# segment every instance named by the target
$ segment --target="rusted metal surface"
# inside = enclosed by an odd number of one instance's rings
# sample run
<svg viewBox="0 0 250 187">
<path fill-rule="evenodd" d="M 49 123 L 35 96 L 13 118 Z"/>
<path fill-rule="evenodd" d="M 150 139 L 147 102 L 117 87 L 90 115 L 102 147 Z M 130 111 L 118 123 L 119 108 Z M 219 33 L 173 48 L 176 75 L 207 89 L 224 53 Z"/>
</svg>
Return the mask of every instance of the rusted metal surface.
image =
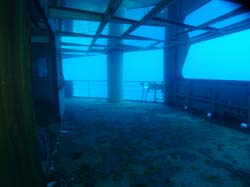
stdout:
<svg viewBox="0 0 250 187">
<path fill-rule="evenodd" d="M 30 15 L 29 6 L 30 2 L 27 0 L 9 0 L 0 2 L 1 21 L 0 42 L 0 110 L 0 166 L 0 186 L 11 187 L 36 187 L 43 186 L 42 181 L 35 142 L 35 125 L 31 92 L 31 72 L 30 49 Z"/>
</svg>

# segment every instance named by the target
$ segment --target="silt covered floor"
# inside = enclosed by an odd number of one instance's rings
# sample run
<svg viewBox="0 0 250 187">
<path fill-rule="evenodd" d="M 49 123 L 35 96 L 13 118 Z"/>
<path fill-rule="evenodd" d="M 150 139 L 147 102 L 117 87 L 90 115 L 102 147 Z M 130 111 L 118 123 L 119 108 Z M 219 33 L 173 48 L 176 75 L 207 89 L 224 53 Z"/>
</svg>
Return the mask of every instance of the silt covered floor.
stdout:
<svg viewBox="0 0 250 187">
<path fill-rule="evenodd" d="M 189 113 L 160 104 L 131 102 L 117 103 L 109 103 L 104 100 L 95 100 L 75 98 L 66 100 L 66 110 L 60 133 L 58 140 L 58 151 L 55 161 L 57 177 L 62 185 L 73 187 L 169 187 L 173 186 L 184 187 L 190 186 L 199 187 L 245 187 L 250 186 L 250 135 L 236 130 L 222 126 L 201 117 L 189 114 Z"/>
</svg>

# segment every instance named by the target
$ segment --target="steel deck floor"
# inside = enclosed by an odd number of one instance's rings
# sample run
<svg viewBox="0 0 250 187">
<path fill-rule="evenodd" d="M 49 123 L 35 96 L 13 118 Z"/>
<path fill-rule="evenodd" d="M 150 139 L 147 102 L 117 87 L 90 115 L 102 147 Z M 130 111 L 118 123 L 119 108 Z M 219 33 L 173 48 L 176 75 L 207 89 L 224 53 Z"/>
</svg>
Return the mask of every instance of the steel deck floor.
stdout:
<svg viewBox="0 0 250 187">
<path fill-rule="evenodd" d="M 128 102 L 117 104 L 108 102 L 101 100 L 92 100 L 76 98 L 66 101 L 66 110 L 61 132 L 58 140 L 59 144 L 56 159 L 56 167 L 57 175 L 61 183 L 71 187 L 167 187 L 174 186 L 183 187 L 191 186 L 198 187 L 233 187 L 250 186 L 250 136 L 239 131 L 218 125 L 204 118 L 188 114 L 187 112 L 178 110 L 161 104 Z"/>
</svg>

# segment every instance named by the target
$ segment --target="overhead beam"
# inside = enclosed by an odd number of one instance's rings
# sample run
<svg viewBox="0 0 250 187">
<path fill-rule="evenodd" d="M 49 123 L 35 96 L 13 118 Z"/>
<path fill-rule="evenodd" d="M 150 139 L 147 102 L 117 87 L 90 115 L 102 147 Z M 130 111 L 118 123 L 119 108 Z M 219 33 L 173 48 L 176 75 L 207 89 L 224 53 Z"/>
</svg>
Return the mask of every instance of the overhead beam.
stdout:
<svg viewBox="0 0 250 187">
<path fill-rule="evenodd" d="M 153 18 L 158 13 L 167 7 L 167 6 L 177 0 L 162 0 L 157 4 L 156 4 L 154 8 L 147 14 L 137 23 L 133 24 L 121 37 L 121 38 L 125 38 L 125 36 L 127 36 L 135 30 L 141 25 L 142 25 L 147 21 Z M 108 51 L 116 45 L 118 41 L 116 42 L 114 42 L 114 44 L 108 47 L 107 50 Z"/>
<path fill-rule="evenodd" d="M 197 27 L 193 28 L 191 28 L 179 34 L 178 34 L 177 38 L 178 37 L 182 36 L 188 33 L 189 32 L 193 31 L 197 29 L 204 30 L 202 29 L 207 30 L 208 30 L 212 32 L 217 33 L 221 31 L 220 29 L 216 29 L 211 27 L 210 25 L 211 25 L 218 22 L 225 20 L 234 16 L 236 16 L 247 11 L 248 10 L 244 7 L 241 7 L 237 9 L 228 13 L 211 20 Z"/>
<path fill-rule="evenodd" d="M 156 45 L 162 43 L 159 41 L 157 42 L 156 42 L 150 45 L 149 47 L 154 47 Z"/>
<path fill-rule="evenodd" d="M 153 19 L 146 22 L 147 23 L 153 22 L 156 26 L 157 23 L 161 23 L 159 24 L 164 23 L 166 25 L 174 25 L 179 27 L 192 29 L 196 29 L 197 27 L 190 25 L 182 23 L 180 23 L 175 21 L 169 20 L 163 18 L 159 18 L 158 17 L 154 18 L 151 18 Z"/>
<path fill-rule="evenodd" d="M 103 16 L 102 21 L 97 30 L 95 37 L 94 37 L 90 46 L 89 49 L 93 48 L 92 47 L 95 43 L 97 39 L 109 21 L 117 9 L 118 9 L 122 2 L 122 0 L 110 0 L 108 7 L 104 15 Z"/>
<path fill-rule="evenodd" d="M 95 21 L 101 22 L 103 20 L 104 14 L 105 13 L 100 13 L 96 12 L 83 10 L 71 8 L 55 6 L 49 6 L 49 17 L 51 17 L 61 19 L 70 19 L 74 20 L 74 19 L 78 20 Z M 134 24 L 138 23 L 138 21 L 130 19 L 118 17 L 115 16 L 110 18 L 109 22 L 115 23 L 128 24 Z"/>
<path fill-rule="evenodd" d="M 81 55 L 74 55 L 62 54 L 62 58 L 79 58 L 89 56 L 87 54 Z"/>
<path fill-rule="evenodd" d="M 75 19 L 80 20 L 97 21 L 102 21 L 102 18 L 103 14 L 95 12 L 83 10 L 70 8 L 65 7 L 53 6 L 49 6 L 49 16 L 54 18 L 63 19 Z"/>
<path fill-rule="evenodd" d="M 157 41 L 155 42 L 159 41 L 163 41 L 161 40 L 155 39 L 146 37 L 131 35 L 127 35 L 129 36 L 124 36 L 124 39 L 130 39 L 137 40 L 141 40 L 146 41 L 144 40 L 153 41 Z"/>
<path fill-rule="evenodd" d="M 87 37 L 94 38 L 94 35 L 84 34 L 71 32 L 67 32 L 59 31 L 60 30 L 56 31 L 57 36 L 63 36 L 78 37 Z M 99 37 L 100 38 L 108 38 L 106 39 L 110 38 L 114 38 L 118 39 L 120 38 L 116 36 L 104 35 L 100 34 Z"/>
<path fill-rule="evenodd" d="M 131 19 L 125 18 L 114 16 L 110 19 L 110 22 L 114 23 L 129 24 L 138 24 L 139 22 L 139 21 Z"/>
<path fill-rule="evenodd" d="M 102 53 L 105 51 L 101 50 L 91 50 L 93 51 L 85 50 L 81 50 L 67 49 L 62 49 L 59 51 L 64 52 L 75 52 L 82 53 L 95 52 Z"/>
<path fill-rule="evenodd" d="M 67 46 L 77 46 L 84 47 L 88 47 L 89 45 L 80 44 L 72 43 L 60 42 L 60 45 Z"/>
<path fill-rule="evenodd" d="M 68 32 L 56 31 L 57 36 L 63 36 L 78 37 L 86 37 L 93 38 L 94 36 L 95 35 L 84 34 L 78 33 Z"/>
<path fill-rule="evenodd" d="M 82 53 L 86 53 L 89 51 L 87 50 L 81 50 L 67 49 L 62 49 L 62 47 L 60 51 L 63 52 L 71 52 Z"/>
<path fill-rule="evenodd" d="M 141 25 L 148 20 L 152 19 L 155 15 L 164 9 L 171 3 L 177 0 L 161 0 L 148 14 L 143 17 L 139 23 L 135 24 L 126 31 L 123 35 L 123 36 L 128 35 L 135 30 Z"/>
<path fill-rule="evenodd" d="M 92 38 L 96 37 L 94 35 L 82 34 L 79 33 L 67 32 L 58 31 L 56 32 L 57 36 L 61 36 L 78 37 L 88 37 Z M 122 39 L 126 39 L 141 40 L 158 41 L 162 41 L 160 40 L 149 38 L 139 36 L 129 35 L 127 36 L 126 36 Z M 99 37 L 100 38 L 104 38 L 108 39 L 112 38 L 113 39 L 118 39 L 118 40 L 122 38 L 118 36 L 113 36 L 100 34 Z M 78 45 L 82 45 L 84 44 L 80 44 Z"/>
<path fill-rule="evenodd" d="M 60 44 L 64 46 L 78 46 L 82 47 L 80 46 L 85 47 L 89 47 L 89 45 L 79 44 L 73 43 L 69 43 L 61 42 Z M 95 44 L 95 46 L 105 47 L 106 45 Z"/>
<path fill-rule="evenodd" d="M 210 31 L 210 32 L 200 36 L 205 37 L 203 36 L 217 35 L 224 30 L 220 30 L 209 27 L 212 24 L 224 20 L 233 16 L 238 15 L 246 11 L 246 7 L 239 8 L 236 10 L 224 15 L 212 20 L 197 27 L 190 25 L 169 20 L 161 18 L 156 18 L 155 15 L 168 6 L 168 5 L 177 0 L 162 0 L 140 21 L 133 20 L 125 18 L 114 16 L 113 15 L 120 5 L 122 1 L 111 0 L 105 13 L 101 13 L 90 11 L 75 9 L 71 8 L 50 6 L 49 9 L 49 16 L 62 19 L 76 19 L 93 21 L 97 21 L 101 22 L 101 23 L 97 31 L 96 35 L 81 34 L 77 33 L 61 32 L 57 32 L 58 35 L 69 36 L 89 37 L 93 38 L 91 45 L 92 47 L 96 41 L 100 37 L 110 39 L 110 38 L 118 40 L 112 45 L 107 47 L 107 51 L 115 46 L 120 40 L 125 39 L 144 40 L 148 40 L 161 41 L 150 38 L 142 37 L 130 35 L 133 31 L 137 29 L 140 25 L 157 26 L 161 26 L 165 27 L 169 25 L 175 25 L 179 27 L 187 28 L 188 29 L 171 39 L 175 40 L 186 34 L 191 31 L 198 29 L 204 29 Z M 121 36 L 113 36 L 100 34 L 108 22 L 114 23 L 127 24 L 133 25 Z"/>
<path fill-rule="evenodd" d="M 149 50 L 158 49 L 160 48 L 152 47 L 146 47 L 146 48 L 131 46 L 125 46 L 127 47 L 119 46 L 119 45 L 117 46 L 112 50 L 117 51 L 125 52 L 140 51 L 144 51 Z"/>
<path fill-rule="evenodd" d="M 62 17 L 62 15 L 60 11 L 63 11 L 64 15 L 63 16 L 67 15 L 67 18 L 73 18 L 72 15 L 79 14 L 81 20 L 84 16 L 84 20 L 88 19 L 94 21 L 101 21 L 101 23 L 99 27 L 95 36 L 91 35 L 75 33 L 61 32 L 57 32 L 59 36 L 60 35 L 72 36 L 87 37 L 92 37 L 93 39 L 91 46 L 93 46 L 96 41 L 98 37 L 101 37 L 109 39 L 111 38 L 113 39 L 117 39 L 117 42 L 122 39 L 145 40 L 149 40 L 158 42 L 161 41 L 156 39 L 144 37 L 130 35 L 127 33 L 132 32 L 131 28 L 126 32 L 124 36 L 121 37 L 117 36 L 102 35 L 101 33 L 104 28 L 108 22 L 114 23 L 127 24 L 132 24 L 133 29 L 137 28 L 137 27 L 143 23 L 144 25 L 155 26 L 155 25 L 164 27 L 170 24 L 175 24 L 181 26 L 190 28 L 190 26 L 186 25 L 182 25 L 179 23 L 172 22 L 168 21 L 164 21 L 159 19 L 150 19 L 156 14 L 164 8 L 170 3 L 174 1 L 175 0 L 169 1 L 162 1 L 152 10 L 144 17 L 142 21 L 138 21 L 120 17 L 114 16 L 113 15 L 115 12 L 119 7 L 121 3 L 121 1 L 117 1 L 113 0 L 114 1 L 111 1 L 108 7 L 106 12 L 103 14 L 95 12 L 75 9 L 62 7 L 50 7 L 50 9 L 49 9 L 51 13 L 55 13 L 57 10 L 58 15 Z M 52 16 L 56 16 L 56 14 L 51 14 L 49 15 Z"/>
<path fill-rule="evenodd" d="M 173 44 L 168 45 L 167 47 L 179 45 L 182 45 L 188 43 L 192 44 L 208 40 L 218 37 L 219 37 L 230 34 L 237 32 L 244 31 L 242 30 L 250 29 L 250 19 L 247 20 L 242 22 L 225 28 L 226 29 L 220 30 L 216 33 L 205 33 L 201 35 L 195 37 L 188 40 L 184 40 L 176 43 L 172 45 Z"/>
<path fill-rule="evenodd" d="M 245 12 L 248 11 L 250 11 L 245 8 L 246 7 L 243 7 L 239 8 L 233 11 L 223 15 L 217 18 L 210 20 L 210 21 L 203 24 L 198 27 L 200 29 L 205 28 L 203 27 L 208 27 L 208 26 L 221 21 L 225 20 L 234 16 L 236 16 Z"/>
<path fill-rule="evenodd" d="M 211 39 L 217 37 L 223 36 L 229 34 L 242 31 L 243 30 L 250 29 L 250 19 L 249 19 L 245 21 L 244 21 L 241 23 L 239 23 L 235 25 L 235 24 L 226 28 L 222 30 L 219 31 L 221 32 L 214 33 L 210 33 L 209 35 L 209 33 L 201 35 L 196 37 L 191 40 L 191 43 L 195 43 Z"/>
<path fill-rule="evenodd" d="M 49 11 L 49 16 L 54 18 L 63 19 L 70 19 L 74 20 L 74 19 L 78 20 L 95 21 L 101 22 L 104 15 L 103 13 L 99 13 L 91 11 L 88 11 L 70 8 L 62 7 L 54 7 L 50 6 Z M 126 24 L 140 24 L 140 21 L 135 20 L 121 17 L 116 16 L 112 16 L 111 18 L 110 16 L 109 22 L 113 23 Z M 146 22 L 143 24 L 149 25 L 153 25 L 153 22 Z M 164 26 L 166 25 L 161 25 Z"/>
</svg>

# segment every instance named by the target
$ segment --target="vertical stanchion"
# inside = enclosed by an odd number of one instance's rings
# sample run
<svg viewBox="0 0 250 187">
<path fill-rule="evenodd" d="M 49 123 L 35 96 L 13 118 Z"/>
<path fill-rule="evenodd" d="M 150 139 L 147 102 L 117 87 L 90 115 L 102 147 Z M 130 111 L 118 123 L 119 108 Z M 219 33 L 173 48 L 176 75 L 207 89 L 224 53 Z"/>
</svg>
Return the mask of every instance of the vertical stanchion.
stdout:
<svg viewBox="0 0 250 187">
<path fill-rule="evenodd" d="M 87 83 L 88 87 L 88 97 L 90 97 L 90 81 L 88 79 Z"/>
<path fill-rule="evenodd" d="M 250 84 L 248 84 L 248 118 L 247 122 L 250 127 Z"/>
</svg>

